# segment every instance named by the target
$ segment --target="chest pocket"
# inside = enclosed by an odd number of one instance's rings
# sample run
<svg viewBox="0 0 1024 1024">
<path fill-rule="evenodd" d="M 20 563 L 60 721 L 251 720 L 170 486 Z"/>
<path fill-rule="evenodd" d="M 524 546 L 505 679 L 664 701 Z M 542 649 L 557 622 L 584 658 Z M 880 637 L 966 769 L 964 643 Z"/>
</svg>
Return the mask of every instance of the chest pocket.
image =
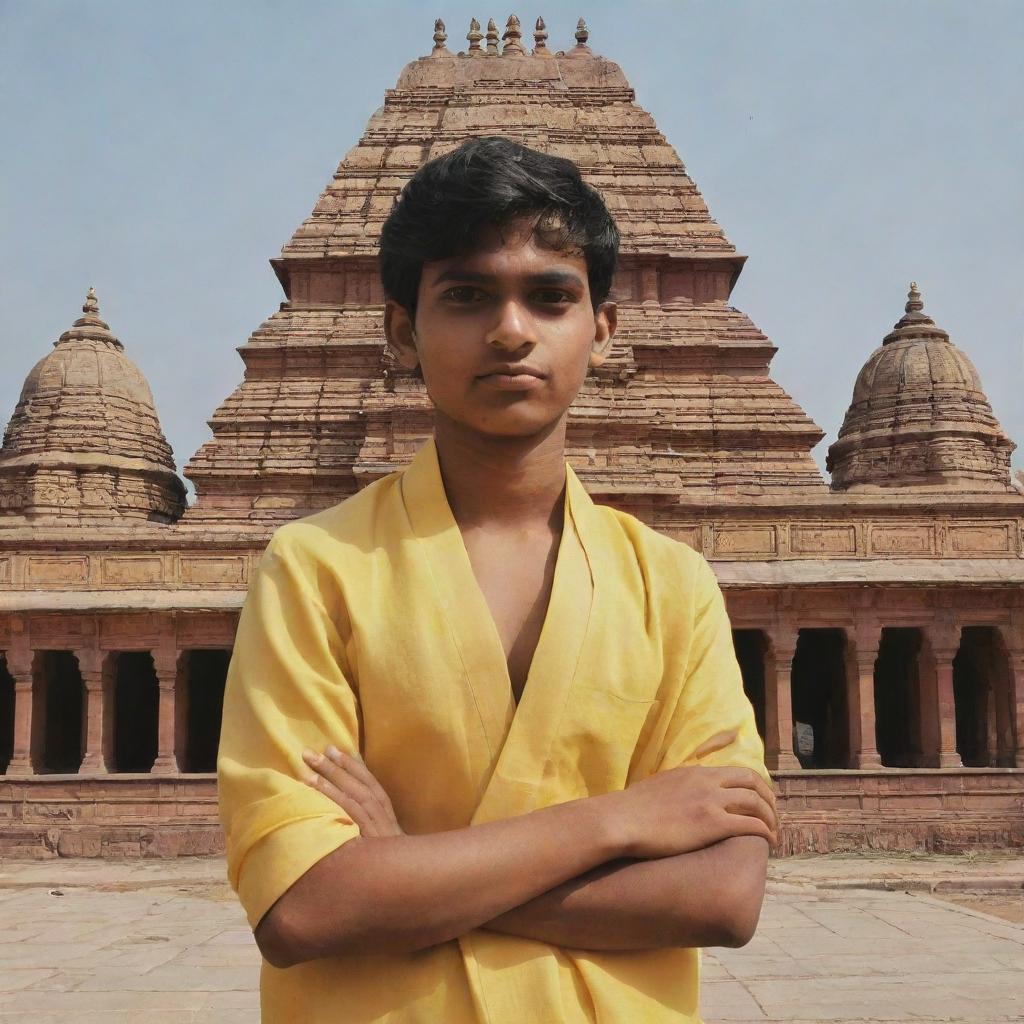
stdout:
<svg viewBox="0 0 1024 1024">
<path fill-rule="evenodd" d="M 556 800 L 574 799 L 623 790 L 626 786 L 635 752 L 643 749 L 656 721 L 661 704 L 660 700 L 633 700 L 608 691 L 576 686 L 570 695 L 550 758 L 544 769 L 545 782 L 552 790 Z"/>
</svg>

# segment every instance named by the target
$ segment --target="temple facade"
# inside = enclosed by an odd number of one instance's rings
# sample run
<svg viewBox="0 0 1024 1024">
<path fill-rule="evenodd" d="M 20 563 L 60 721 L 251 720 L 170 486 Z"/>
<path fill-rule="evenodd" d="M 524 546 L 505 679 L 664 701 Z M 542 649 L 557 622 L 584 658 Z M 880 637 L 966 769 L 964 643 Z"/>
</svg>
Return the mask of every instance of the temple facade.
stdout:
<svg viewBox="0 0 1024 1024">
<path fill-rule="evenodd" d="M 780 795 L 784 853 L 864 848 L 949 850 L 1024 843 L 1024 495 L 1009 473 L 1013 444 L 1000 429 L 970 359 L 928 314 L 916 284 L 898 315 L 903 282 L 893 282 L 895 326 L 884 338 L 864 340 L 865 363 L 823 477 L 810 453 L 824 433 L 769 375 L 775 346 L 729 298 L 745 262 L 708 211 L 700 192 L 615 63 L 593 52 L 582 20 L 569 49 L 554 51 L 541 18 L 528 41 L 514 16 L 503 30 L 472 21 L 465 49 L 455 54 L 439 21 L 430 54 L 408 63 L 304 221 L 272 262 L 286 298 L 241 347 L 244 379 L 212 416 L 212 436 L 184 467 L 198 494 L 190 507 L 144 377 L 106 324 L 91 289 L 79 318 L 29 373 L 0 448 L 0 854 L 117 856 L 207 853 L 221 849 L 214 774 L 225 675 L 247 582 L 274 528 L 337 502 L 408 461 L 431 429 L 431 410 L 421 383 L 389 360 L 382 334 L 383 297 L 376 269 L 377 237 L 395 196 L 418 166 L 476 134 L 499 134 L 575 161 L 603 195 L 620 227 L 623 248 L 612 295 L 620 310 L 614 355 L 591 375 L 569 417 L 569 459 L 595 500 L 619 507 L 705 553 L 725 589 L 740 664 Z"/>
</svg>

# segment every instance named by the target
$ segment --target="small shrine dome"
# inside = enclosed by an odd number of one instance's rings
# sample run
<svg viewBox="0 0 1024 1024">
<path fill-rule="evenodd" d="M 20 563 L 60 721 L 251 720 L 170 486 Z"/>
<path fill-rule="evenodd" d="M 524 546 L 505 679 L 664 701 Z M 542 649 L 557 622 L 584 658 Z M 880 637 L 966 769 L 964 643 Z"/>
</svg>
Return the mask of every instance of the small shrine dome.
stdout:
<svg viewBox="0 0 1024 1024">
<path fill-rule="evenodd" d="M 175 470 L 172 450 L 160 427 L 150 388 L 140 369 L 124 354 L 123 346 L 100 317 L 95 291 L 90 288 L 80 319 L 54 343 L 54 349 L 30 370 L 0 447 L 0 515 L 102 523 L 133 518 L 167 523 L 176 520 L 185 509 L 185 486 Z"/>
<path fill-rule="evenodd" d="M 1015 493 L 1010 477 L 1010 456 L 1015 447 L 995 418 L 973 363 L 926 314 L 916 283 L 911 284 L 905 313 L 868 360 L 858 376 L 851 403 L 836 441 L 829 449 L 827 460 L 834 490 L 889 488 L 954 489 L 960 492 Z"/>
</svg>

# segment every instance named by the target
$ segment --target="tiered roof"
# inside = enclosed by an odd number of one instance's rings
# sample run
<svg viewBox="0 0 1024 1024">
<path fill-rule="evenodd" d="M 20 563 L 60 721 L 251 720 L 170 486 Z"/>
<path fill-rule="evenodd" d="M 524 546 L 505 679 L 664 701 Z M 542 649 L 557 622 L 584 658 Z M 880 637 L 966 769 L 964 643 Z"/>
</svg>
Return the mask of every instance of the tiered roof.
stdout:
<svg viewBox="0 0 1024 1024">
<path fill-rule="evenodd" d="M 185 487 L 176 473 L 172 452 L 161 430 L 148 383 L 138 367 L 124 354 L 123 347 L 100 316 L 95 291 L 90 287 L 81 316 L 54 344 L 54 349 L 34 366 L 28 375 L 0 447 L 0 515 L 106 524 L 134 518 L 166 523 L 178 518 L 184 508 Z"/>
<path fill-rule="evenodd" d="M 744 262 L 716 222 L 676 153 L 641 106 L 618 65 L 592 52 L 585 23 L 577 26 L 575 47 L 553 53 L 540 18 L 528 53 L 515 17 L 509 19 L 499 49 L 496 25 L 471 22 L 466 52 L 451 53 L 442 21 L 435 25 L 433 51 L 407 65 L 306 219 L 273 262 L 288 298 L 241 349 L 246 378 L 212 417 L 213 437 L 185 468 L 199 495 L 186 521 L 274 520 L 295 517 L 340 500 L 363 483 L 403 464 L 430 430 L 430 411 L 420 384 L 397 374 L 384 358 L 381 292 L 375 265 L 380 228 L 401 188 L 419 166 L 476 134 L 501 135 L 576 161 L 589 183 L 600 189 L 621 230 L 621 257 L 612 295 L 620 304 L 620 326 L 612 359 L 589 379 L 570 416 L 569 455 L 590 490 L 634 511 L 654 501 L 741 504 L 753 496 L 822 495 L 826 490 L 809 452 L 823 433 L 769 376 L 772 343 L 727 299 Z"/>
<path fill-rule="evenodd" d="M 1015 446 L 997 422 L 972 362 L 925 311 L 916 283 L 911 284 L 904 315 L 869 358 L 857 378 L 850 407 L 836 441 L 829 450 L 828 463 L 835 489 L 948 489 L 953 486 L 962 492 L 1011 493 L 1010 457 Z"/>
</svg>

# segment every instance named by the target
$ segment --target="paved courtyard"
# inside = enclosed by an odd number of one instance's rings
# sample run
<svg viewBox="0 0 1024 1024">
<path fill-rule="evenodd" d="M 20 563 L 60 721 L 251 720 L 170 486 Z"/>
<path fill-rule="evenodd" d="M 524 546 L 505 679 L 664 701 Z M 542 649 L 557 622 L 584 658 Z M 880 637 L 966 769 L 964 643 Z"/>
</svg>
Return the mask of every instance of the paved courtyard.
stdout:
<svg viewBox="0 0 1024 1024">
<path fill-rule="evenodd" d="M 814 1022 L 921 1021 L 1024 1022 L 1024 925 L 1014 923 L 1024 906 L 1024 861 L 1003 857 L 979 861 L 927 858 L 882 860 L 817 858 L 775 862 L 758 936 L 743 949 L 709 951 L 704 958 L 704 1015 L 707 1022 Z M 35 1024 L 257 1024 L 258 952 L 217 859 L 107 863 L 94 861 L 0 862 L 0 1023 L 30 1021 Z M 961 890 L 974 887 L 994 891 L 987 906 L 1003 915 L 978 911 Z"/>
</svg>

